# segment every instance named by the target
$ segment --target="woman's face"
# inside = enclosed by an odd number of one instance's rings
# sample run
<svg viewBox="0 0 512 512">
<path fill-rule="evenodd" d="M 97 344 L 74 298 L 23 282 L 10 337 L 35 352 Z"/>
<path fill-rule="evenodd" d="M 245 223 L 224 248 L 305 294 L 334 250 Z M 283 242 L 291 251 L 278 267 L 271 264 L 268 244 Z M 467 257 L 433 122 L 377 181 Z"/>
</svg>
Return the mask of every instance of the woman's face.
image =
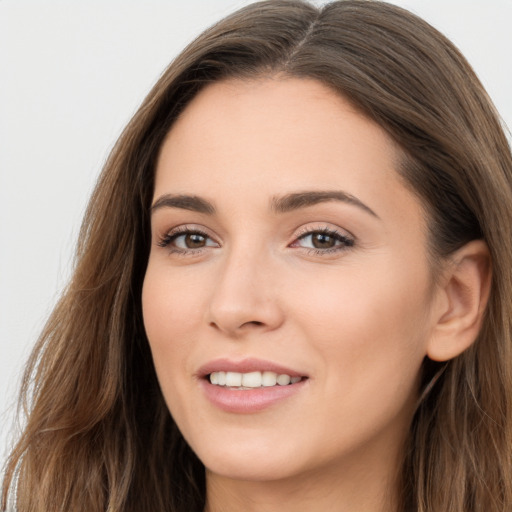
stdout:
<svg viewBox="0 0 512 512">
<path fill-rule="evenodd" d="M 190 104 L 168 134 L 158 160 L 152 214 L 152 244 L 143 291 L 144 321 L 157 373 L 168 408 L 187 441 L 211 473 L 230 478 L 268 480 L 334 470 L 339 474 L 384 474 L 395 461 L 408 428 L 417 393 L 419 371 L 433 327 L 434 292 L 427 261 L 425 220 L 419 200 L 406 188 L 397 173 L 399 153 L 382 128 L 360 115 L 349 103 L 316 81 L 290 78 L 271 78 L 251 81 L 226 81 L 206 87 Z"/>
</svg>

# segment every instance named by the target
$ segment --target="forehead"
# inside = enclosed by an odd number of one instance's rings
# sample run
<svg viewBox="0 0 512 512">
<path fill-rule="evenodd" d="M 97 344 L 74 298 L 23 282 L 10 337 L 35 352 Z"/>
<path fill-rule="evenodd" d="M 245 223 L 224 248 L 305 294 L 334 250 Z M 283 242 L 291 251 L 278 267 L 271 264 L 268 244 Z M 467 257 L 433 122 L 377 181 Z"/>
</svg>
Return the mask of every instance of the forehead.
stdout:
<svg viewBox="0 0 512 512">
<path fill-rule="evenodd" d="M 341 189 L 357 197 L 377 211 L 392 207 L 398 202 L 417 208 L 420 203 L 404 186 L 397 170 L 400 160 L 400 150 L 382 128 L 359 112 L 351 103 L 328 87 L 315 80 L 284 77 L 266 78 L 254 80 L 227 80 L 208 85 L 193 99 L 173 126 L 165 140 L 158 159 L 155 192 L 155 196 L 165 193 L 193 193 L 217 201 L 229 200 L 233 205 L 243 198 L 246 202 L 260 195 L 262 200 L 270 195 L 306 190 L 322 190 Z"/>
</svg>

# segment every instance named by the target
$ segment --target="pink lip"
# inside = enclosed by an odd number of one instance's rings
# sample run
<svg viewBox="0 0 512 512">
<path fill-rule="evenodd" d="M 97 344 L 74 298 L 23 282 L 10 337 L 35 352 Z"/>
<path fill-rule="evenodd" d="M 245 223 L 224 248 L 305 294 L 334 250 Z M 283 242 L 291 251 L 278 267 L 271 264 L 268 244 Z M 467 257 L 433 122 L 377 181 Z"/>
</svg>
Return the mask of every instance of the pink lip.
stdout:
<svg viewBox="0 0 512 512">
<path fill-rule="evenodd" d="M 218 371 L 230 371 L 244 373 L 255 371 L 272 371 L 278 374 L 285 374 L 295 376 L 306 377 L 305 375 L 292 369 L 267 361 L 252 358 L 239 361 L 224 359 L 218 359 L 208 363 L 200 368 L 197 374 L 200 378 L 199 383 L 207 399 L 215 406 L 225 412 L 243 414 L 255 413 L 263 410 L 297 394 L 303 389 L 309 379 L 303 379 L 297 383 L 283 386 L 263 387 L 246 390 L 240 390 L 211 384 L 207 377 L 210 373 Z"/>
</svg>

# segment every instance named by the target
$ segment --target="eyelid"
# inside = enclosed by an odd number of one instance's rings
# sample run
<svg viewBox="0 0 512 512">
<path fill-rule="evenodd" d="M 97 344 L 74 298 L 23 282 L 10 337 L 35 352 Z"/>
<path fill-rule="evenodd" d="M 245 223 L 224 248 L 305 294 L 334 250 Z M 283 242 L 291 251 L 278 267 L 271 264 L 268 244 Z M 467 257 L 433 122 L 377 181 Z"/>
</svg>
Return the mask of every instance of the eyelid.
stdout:
<svg viewBox="0 0 512 512">
<path fill-rule="evenodd" d="M 311 224 L 301 227 L 299 231 L 295 233 L 293 241 L 289 246 L 290 247 L 304 251 L 310 254 L 323 256 L 339 254 L 350 249 L 355 245 L 356 239 L 350 232 L 337 226 L 323 224 L 320 226 L 312 226 Z M 323 234 L 332 237 L 337 243 L 332 247 L 323 248 L 313 247 L 306 247 L 300 246 L 300 241 L 315 234 Z"/>
<path fill-rule="evenodd" d="M 353 239 L 355 242 L 356 238 L 352 233 L 345 229 L 335 225 L 324 222 L 320 223 L 309 223 L 300 227 L 293 235 L 293 239 L 298 239 L 308 234 L 319 232 L 327 232 L 336 233 L 341 235 L 347 238 Z"/>
<path fill-rule="evenodd" d="M 345 229 L 325 223 L 319 224 L 315 224 L 309 223 L 302 226 L 294 233 L 292 241 L 288 246 L 317 254 L 322 254 L 337 253 L 348 249 L 354 246 L 356 241 L 355 236 Z M 158 238 L 156 244 L 161 247 L 166 249 L 173 253 L 180 255 L 193 255 L 212 248 L 217 248 L 222 245 L 220 239 L 215 235 L 211 234 L 210 230 L 201 225 L 193 224 L 181 224 L 166 230 Z M 213 244 L 207 243 L 201 247 L 195 247 L 186 248 L 173 245 L 173 241 L 179 237 L 188 234 L 198 234 L 213 242 Z M 336 242 L 333 247 L 304 247 L 300 245 L 300 241 L 315 234 L 324 234 L 333 238 Z"/>
<path fill-rule="evenodd" d="M 203 226 L 192 224 L 182 224 L 166 230 L 162 234 L 158 235 L 156 244 L 161 247 L 171 250 L 170 246 L 173 240 L 177 237 L 191 233 L 194 234 L 198 234 L 213 241 L 217 246 L 221 246 L 217 236 L 211 235 L 210 231 Z M 195 253 L 212 247 L 210 244 L 204 247 L 198 248 L 183 249 L 178 247 L 172 247 L 172 252 L 180 254 Z"/>
</svg>

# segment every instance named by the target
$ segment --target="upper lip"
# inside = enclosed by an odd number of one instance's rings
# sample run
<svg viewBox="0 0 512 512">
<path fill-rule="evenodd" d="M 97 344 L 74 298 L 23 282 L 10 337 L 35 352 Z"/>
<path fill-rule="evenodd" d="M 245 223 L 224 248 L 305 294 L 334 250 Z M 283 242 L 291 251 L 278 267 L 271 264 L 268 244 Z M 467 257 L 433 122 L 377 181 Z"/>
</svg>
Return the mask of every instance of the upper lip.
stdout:
<svg viewBox="0 0 512 512">
<path fill-rule="evenodd" d="M 305 377 L 306 375 L 301 372 L 284 366 L 274 362 L 256 358 L 246 358 L 239 361 L 227 358 L 220 358 L 208 362 L 199 368 L 197 375 L 202 378 L 205 377 L 213 372 L 224 371 L 243 373 L 247 373 L 257 371 L 271 371 L 280 374 L 285 374 L 291 377 Z"/>
</svg>

